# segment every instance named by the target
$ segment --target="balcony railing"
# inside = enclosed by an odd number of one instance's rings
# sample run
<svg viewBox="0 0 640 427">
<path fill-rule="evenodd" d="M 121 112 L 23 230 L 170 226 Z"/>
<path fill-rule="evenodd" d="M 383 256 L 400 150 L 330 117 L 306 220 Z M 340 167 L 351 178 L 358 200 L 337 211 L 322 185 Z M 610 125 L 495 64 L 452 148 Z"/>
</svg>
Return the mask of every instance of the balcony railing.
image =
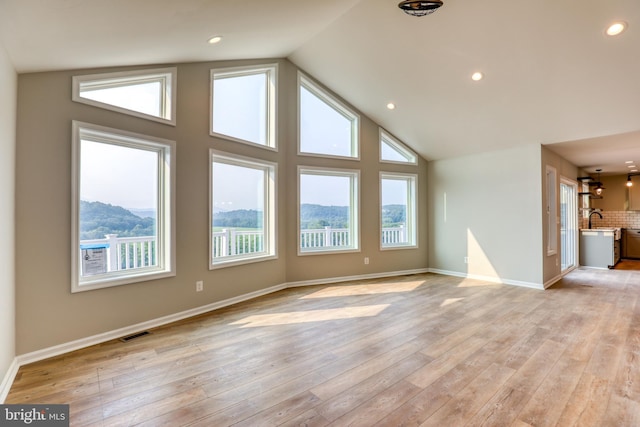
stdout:
<svg viewBox="0 0 640 427">
<path fill-rule="evenodd" d="M 264 252 L 264 233 L 259 230 L 240 230 L 229 228 L 213 232 L 212 246 L 214 258 L 244 254 Z M 328 226 L 321 229 L 305 229 L 300 231 L 300 249 L 329 248 L 349 247 L 352 243 L 350 230 L 346 228 L 333 228 Z M 407 242 L 407 234 L 405 225 L 394 227 L 382 228 L 382 246 L 390 246 Z"/>
<path fill-rule="evenodd" d="M 105 248 L 107 256 L 106 263 L 106 271 L 109 272 L 155 266 L 157 265 L 157 245 L 155 236 L 131 237 L 118 237 L 117 234 L 107 234 L 104 239 L 98 239 L 84 240 L 80 241 L 81 253 L 83 247 L 90 247 L 94 248 L 99 247 Z"/>
<path fill-rule="evenodd" d="M 155 236 L 131 237 L 119 237 L 115 234 L 110 234 L 101 239 L 81 240 L 80 247 L 98 247 L 105 248 L 107 254 L 106 267 L 107 272 L 157 266 L 157 245 Z M 264 252 L 264 233 L 260 230 L 242 230 L 230 228 L 212 232 L 212 246 L 214 258 Z M 352 242 L 351 231 L 346 228 L 338 228 L 326 227 L 322 229 L 306 229 L 300 231 L 300 243 L 302 249 L 327 248 L 337 248 L 350 246 Z M 382 228 L 382 242 L 383 246 L 406 243 L 407 239 L 406 228 L 402 225 L 397 227 Z"/>
</svg>

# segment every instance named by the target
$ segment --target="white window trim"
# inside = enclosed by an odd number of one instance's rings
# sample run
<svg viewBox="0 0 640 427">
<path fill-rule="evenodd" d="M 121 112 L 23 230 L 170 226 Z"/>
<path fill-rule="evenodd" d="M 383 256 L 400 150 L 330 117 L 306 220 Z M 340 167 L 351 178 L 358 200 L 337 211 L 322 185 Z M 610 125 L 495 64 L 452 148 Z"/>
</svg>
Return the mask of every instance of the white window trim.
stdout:
<svg viewBox="0 0 640 427">
<path fill-rule="evenodd" d="M 297 186 L 298 190 L 297 195 L 297 252 L 298 256 L 361 252 L 360 245 L 361 240 L 360 229 L 360 170 L 304 166 L 299 165 L 297 173 Z M 311 174 L 327 176 L 347 176 L 352 178 L 351 195 L 351 202 L 354 206 L 350 213 L 350 219 L 353 230 L 354 241 L 352 246 L 339 249 L 332 247 L 328 249 L 301 250 L 301 241 L 300 237 L 301 231 L 300 215 L 301 199 L 301 185 L 300 180 L 301 174 Z"/>
<path fill-rule="evenodd" d="M 379 130 L 379 161 L 382 163 L 403 164 L 406 165 L 418 165 L 418 155 L 414 151 L 410 149 L 404 144 L 388 132 L 380 127 Z M 382 150 L 383 142 L 389 145 L 397 151 L 402 153 L 403 152 L 412 156 L 413 156 L 413 161 L 406 160 L 408 161 L 387 160 L 382 158 Z"/>
<path fill-rule="evenodd" d="M 380 210 L 382 210 L 382 179 L 401 179 L 409 182 L 407 202 L 407 224 L 408 230 L 411 234 L 408 243 L 391 246 L 383 246 L 381 235 L 379 241 L 381 250 L 415 249 L 418 248 L 418 224 L 417 220 L 418 216 L 418 174 L 391 172 L 380 172 L 379 176 L 380 206 Z M 379 229 L 381 234 L 383 225 L 382 214 L 380 211 L 380 218 Z"/>
<path fill-rule="evenodd" d="M 216 150 L 210 148 L 209 153 L 209 212 L 207 229 L 209 234 L 209 269 L 211 270 L 276 259 L 278 258 L 277 214 L 277 167 L 276 163 Z M 212 234 L 213 212 L 213 158 L 224 159 L 225 163 L 248 167 L 253 166 L 263 169 L 268 169 L 268 178 L 265 183 L 264 196 L 266 207 L 263 214 L 263 219 L 265 231 L 265 251 L 257 255 L 229 257 L 216 262 L 213 261 L 213 238 Z"/>
<path fill-rule="evenodd" d="M 277 122 L 278 100 L 277 92 L 278 70 L 278 63 L 253 66 L 248 66 L 210 69 L 210 74 L 209 131 L 210 136 L 265 149 L 273 151 L 278 151 L 277 135 Z M 265 73 L 267 77 L 267 113 L 266 121 L 267 127 L 266 144 L 261 144 L 251 141 L 216 132 L 214 130 L 213 116 L 214 112 L 214 99 L 213 95 L 214 87 L 214 80 L 216 76 L 243 76 L 259 74 Z"/>
<path fill-rule="evenodd" d="M 360 145 L 359 141 L 360 129 L 360 116 L 354 111 L 337 98 L 309 78 L 300 71 L 298 71 L 297 100 L 297 106 L 298 139 L 297 150 L 298 155 L 303 156 L 346 159 L 360 161 Z M 352 123 L 351 130 L 351 137 L 352 145 L 351 149 L 352 155 L 348 156 L 333 155 L 327 154 L 308 152 L 301 151 L 301 88 L 303 87 L 333 108 Z"/>
<path fill-rule="evenodd" d="M 547 165 L 545 174 L 546 200 L 547 232 L 547 239 L 546 252 L 547 256 L 557 255 L 558 250 L 558 223 L 559 219 L 557 198 L 558 200 L 558 177 L 556 168 L 549 165 Z"/>
<path fill-rule="evenodd" d="M 169 67 L 171 68 L 149 69 L 106 73 L 76 76 L 72 76 L 72 100 L 81 103 L 133 116 L 174 126 L 176 125 L 176 109 L 177 67 Z M 151 115 L 106 103 L 82 97 L 80 93 L 80 88 L 81 84 L 93 84 L 96 88 L 103 87 L 113 87 L 124 86 L 132 82 L 144 82 L 146 81 L 161 81 L 163 88 L 162 104 L 163 117 Z"/>
<path fill-rule="evenodd" d="M 175 276 L 176 257 L 175 252 L 175 156 L 176 143 L 173 141 L 77 121 L 72 121 L 72 195 L 71 218 L 72 222 L 71 267 L 71 293 L 80 292 Z M 159 154 L 158 183 L 158 206 L 156 224 L 158 236 L 158 266 L 154 268 L 147 268 L 134 271 L 126 270 L 106 274 L 81 281 L 80 274 L 79 222 L 80 158 L 81 140 L 88 136 L 93 140 L 129 147 L 155 148 Z"/>
</svg>

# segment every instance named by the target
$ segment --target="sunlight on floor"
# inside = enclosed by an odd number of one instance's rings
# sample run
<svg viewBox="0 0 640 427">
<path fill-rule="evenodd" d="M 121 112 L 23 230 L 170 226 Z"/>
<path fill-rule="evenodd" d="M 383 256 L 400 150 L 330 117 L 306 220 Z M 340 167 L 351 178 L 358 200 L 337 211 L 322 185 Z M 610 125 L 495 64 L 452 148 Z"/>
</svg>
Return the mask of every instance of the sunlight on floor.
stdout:
<svg viewBox="0 0 640 427">
<path fill-rule="evenodd" d="M 462 288 L 482 287 L 495 286 L 501 286 L 501 284 L 502 283 L 485 280 L 471 279 L 464 279 L 459 283 L 457 287 Z"/>
<path fill-rule="evenodd" d="M 316 298 L 338 297 L 360 295 L 384 294 L 389 293 L 409 292 L 414 290 L 426 282 L 421 280 L 422 281 L 400 282 L 388 282 L 380 284 L 360 285 L 348 285 L 328 287 L 314 293 L 301 298 L 301 299 Z"/>
<path fill-rule="evenodd" d="M 270 326 L 292 324 L 355 318 L 368 317 L 376 316 L 389 306 L 389 304 L 381 304 L 383 305 L 361 306 L 356 306 L 332 309 L 303 311 L 283 313 L 278 313 L 250 316 L 230 324 L 234 325 L 244 325 L 240 327 L 251 327 Z"/>
<path fill-rule="evenodd" d="M 444 307 L 455 303 L 461 301 L 465 299 L 463 298 L 449 298 L 442 302 L 443 303 L 439 306 L 442 307 Z"/>
</svg>

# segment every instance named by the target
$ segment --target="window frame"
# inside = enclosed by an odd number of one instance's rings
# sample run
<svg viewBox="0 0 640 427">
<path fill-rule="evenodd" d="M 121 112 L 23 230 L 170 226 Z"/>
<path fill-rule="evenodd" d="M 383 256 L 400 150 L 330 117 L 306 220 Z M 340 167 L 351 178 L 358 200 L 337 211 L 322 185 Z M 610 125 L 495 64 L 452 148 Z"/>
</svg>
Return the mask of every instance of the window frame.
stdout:
<svg viewBox="0 0 640 427">
<path fill-rule="evenodd" d="M 360 170 L 356 169 L 349 169 L 322 167 L 306 166 L 298 165 L 297 176 L 297 255 L 301 256 L 361 252 L 360 217 Z M 353 244 L 342 249 L 336 249 L 336 247 L 329 247 L 329 249 L 302 250 L 301 245 L 301 193 L 302 189 L 301 182 L 301 176 L 305 174 L 325 176 L 342 176 L 350 178 L 350 198 L 351 206 L 349 218 L 350 220 L 353 238 Z"/>
<path fill-rule="evenodd" d="M 210 69 L 210 76 L 209 131 L 210 136 L 240 143 L 273 151 L 278 151 L 277 127 L 278 107 L 278 63 L 249 66 L 231 67 Z M 255 142 L 217 132 L 214 129 L 214 85 L 216 76 L 235 77 L 248 76 L 257 74 L 265 74 L 267 83 L 266 88 L 266 115 L 265 119 L 266 127 L 266 143 L 262 144 Z"/>
<path fill-rule="evenodd" d="M 558 187 L 559 189 L 557 170 L 554 166 L 546 165 L 545 169 L 546 205 L 547 238 L 546 253 L 547 256 L 552 256 L 557 254 L 558 250 L 558 230 L 559 226 L 558 203 Z"/>
<path fill-rule="evenodd" d="M 379 174 L 380 208 L 380 224 L 379 222 L 380 237 L 379 241 L 381 250 L 415 249 L 418 248 L 418 225 L 417 221 L 418 215 L 418 175 L 411 173 L 389 172 L 381 171 Z M 382 241 L 382 231 L 383 227 L 382 210 L 383 206 L 382 183 L 382 179 L 390 179 L 403 180 L 407 182 L 407 208 L 406 217 L 408 240 L 407 244 L 388 245 L 384 245 Z"/>
<path fill-rule="evenodd" d="M 301 156 L 309 156 L 327 158 L 334 158 L 360 161 L 360 115 L 336 97 L 323 88 L 317 83 L 300 71 L 298 71 L 297 94 L 297 113 L 298 137 L 297 154 Z M 302 117 L 301 94 L 301 90 L 303 87 L 312 94 L 351 122 L 351 156 L 346 156 L 302 151 L 302 130 L 301 121 Z"/>
<path fill-rule="evenodd" d="M 78 121 L 72 121 L 72 186 L 71 209 L 71 292 L 73 293 L 129 284 L 175 276 L 176 255 L 175 246 L 175 171 L 176 143 L 173 141 Z M 84 138 L 94 142 L 106 143 L 124 147 L 153 151 L 158 153 L 157 200 L 157 212 L 156 225 L 158 266 L 134 270 L 122 270 L 94 276 L 82 281 L 80 269 L 80 198 L 81 146 Z"/>
<path fill-rule="evenodd" d="M 72 76 L 72 100 L 77 102 L 108 110 L 114 111 L 128 115 L 170 125 L 176 127 L 176 110 L 177 68 L 174 67 L 147 69 L 113 72 L 85 75 Z M 162 112 L 161 116 L 156 116 L 83 97 L 81 93 L 81 85 L 86 84 L 95 88 L 124 87 L 134 83 L 155 82 L 160 82 L 162 89 L 160 108 Z"/>
<path fill-rule="evenodd" d="M 386 163 L 410 165 L 418 165 L 418 155 L 398 139 L 382 128 L 380 126 L 379 131 L 379 161 L 382 163 Z M 413 160 L 402 161 L 398 160 L 383 159 L 383 149 L 382 151 L 383 144 L 387 144 L 401 155 L 412 157 Z"/>
<path fill-rule="evenodd" d="M 207 229 L 209 233 L 209 270 L 211 270 L 276 259 L 278 258 L 277 212 L 277 191 L 278 167 L 277 163 L 255 158 L 235 154 L 214 149 L 209 149 L 209 212 Z M 214 166 L 214 159 L 223 159 L 221 163 L 257 169 L 263 169 L 265 175 L 263 218 L 265 251 L 259 253 L 248 255 L 230 256 L 221 261 L 214 262 L 213 255 L 213 215 L 214 193 L 213 188 Z"/>
</svg>

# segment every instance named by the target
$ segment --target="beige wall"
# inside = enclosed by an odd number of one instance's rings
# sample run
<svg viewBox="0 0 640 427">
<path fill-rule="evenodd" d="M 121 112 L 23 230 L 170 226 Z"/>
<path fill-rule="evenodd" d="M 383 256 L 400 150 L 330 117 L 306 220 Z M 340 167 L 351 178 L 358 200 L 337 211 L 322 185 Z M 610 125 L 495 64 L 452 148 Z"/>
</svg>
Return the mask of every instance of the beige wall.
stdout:
<svg viewBox="0 0 640 427">
<path fill-rule="evenodd" d="M 15 355 L 15 256 L 14 238 L 15 218 L 14 214 L 15 204 L 15 150 L 16 140 L 15 131 L 16 109 L 17 75 L 3 48 L 0 44 L 0 110 L 0 237 L 0 301 L 0 385 L 7 373 Z"/>
<path fill-rule="evenodd" d="M 542 209 L 542 234 L 543 244 L 542 249 L 543 271 L 544 284 L 560 277 L 561 273 L 561 254 L 560 231 L 560 223 L 556 220 L 557 239 L 556 246 L 558 250 L 555 254 L 547 255 L 548 227 L 546 212 L 546 167 L 550 166 L 556 169 L 556 198 L 557 214 L 556 219 L 558 219 L 560 214 L 560 185 L 562 177 L 578 184 L 578 192 L 581 192 L 581 183 L 577 182 L 578 172 L 578 168 L 560 156 L 545 147 L 542 147 L 542 166 L 541 171 L 542 183 L 541 181 L 542 195 L 541 201 Z"/>
<path fill-rule="evenodd" d="M 429 162 L 429 267 L 455 273 L 489 277 L 517 284 L 541 286 L 543 277 L 541 256 L 542 250 L 540 201 L 541 193 L 540 167 L 541 163 L 541 148 L 537 143 L 518 148 L 489 152 L 451 159 Z M 468 256 L 468 263 L 463 262 Z"/>
<path fill-rule="evenodd" d="M 16 188 L 19 196 L 16 208 L 17 353 L 22 354 L 105 332 L 289 282 L 427 268 L 426 163 L 423 159 L 418 166 L 382 166 L 378 161 L 378 126 L 362 116 L 361 161 L 322 159 L 297 155 L 296 69 L 289 61 L 279 60 L 279 152 L 274 152 L 209 136 L 209 69 L 220 67 L 275 62 L 271 61 L 241 61 L 218 63 L 178 64 L 177 126 L 173 127 L 77 103 L 71 102 L 71 76 L 106 70 L 25 74 L 19 77 Z M 77 120 L 177 141 L 177 277 L 73 294 L 70 293 L 71 120 Z M 208 148 L 257 157 L 279 163 L 278 202 L 278 237 L 279 259 L 210 271 L 208 267 Z M 361 169 L 361 202 L 362 252 L 336 255 L 297 256 L 296 168 L 299 164 Z M 380 170 L 396 170 L 419 173 L 420 247 L 412 250 L 380 251 L 378 240 L 379 215 L 378 176 Z M 195 280 L 204 280 L 205 292 L 195 293 Z M 371 264 L 364 265 L 363 256 L 370 256 Z"/>
<path fill-rule="evenodd" d="M 628 188 L 626 185 L 627 179 L 627 175 L 616 175 L 614 176 L 601 176 L 600 180 L 602 183 L 604 188 L 602 195 L 602 199 L 594 199 L 590 202 L 592 207 L 606 211 L 623 211 L 628 209 Z M 636 180 L 636 186 L 640 180 Z"/>
</svg>

